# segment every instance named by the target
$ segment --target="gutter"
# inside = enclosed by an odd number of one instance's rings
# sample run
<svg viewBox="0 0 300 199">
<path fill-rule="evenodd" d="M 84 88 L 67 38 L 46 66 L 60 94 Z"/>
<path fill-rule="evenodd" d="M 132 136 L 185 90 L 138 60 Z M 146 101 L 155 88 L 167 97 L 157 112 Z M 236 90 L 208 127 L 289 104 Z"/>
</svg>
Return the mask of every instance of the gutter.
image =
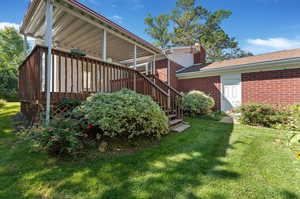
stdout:
<svg viewBox="0 0 300 199">
<path fill-rule="evenodd" d="M 279 60 L 263 62 L 252 63 L 248 64 L 236 65 L 225 67 L 216 68 L 208 69 L 203 69 L 198 71 L 192 72 L 182 73 L 176 74 L 177 77 L 186 78 L 191 78 L 199 76 L 210 75 L 217 74 L 225 72 L 232 72 L 242 70 L 246 70 L 255 69 L 257 70 L 261 68 L 264 69 L 264 67 L 273 67 L 287 65 L 291 65 L 300 64 L 300 57 L 295 57 L 297 58 L 291 58 Z"/>
</svg>

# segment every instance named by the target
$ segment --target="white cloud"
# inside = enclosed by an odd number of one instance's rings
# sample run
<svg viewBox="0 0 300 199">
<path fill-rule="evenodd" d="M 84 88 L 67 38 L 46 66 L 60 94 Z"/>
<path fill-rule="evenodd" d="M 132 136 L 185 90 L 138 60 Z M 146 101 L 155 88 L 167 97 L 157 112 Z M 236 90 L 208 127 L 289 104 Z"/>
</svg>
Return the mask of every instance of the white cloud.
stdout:
<svg viewBox="0 0 300 199">
<path fill-rule="evenodd" d="M 132 9 L 136 10 L 143 9 L 145 7 L 143 3 L 142 4 L 141 0 L 132 0 L 131 4 L 132 3 L 133 4 Z"/>
<path fill-rule="evenodd" d="M 6 22 L 0 22 L 0 30 L 4 29 L 6 27 L 13 27 L 17 29 L 19 29 L 20 25 L 18 24 Z"/>
<path fill-rule="evenodd" d="M 249 39 L 247 40 L 249 44 L 260 46 L 263 46 L 268 47 L 281 49 L 288 48 L 295 48 L 300 46 L 300 41 L 296 40 L 292 40 L 285 38 L 270 38 L 265 40 L 263 39 Z"/>
<path fill-rule="evenodd" d="M 119 23 L 122 23 L 123 21 L 122 22 L 123 18 L 124 17 L 117 15 L 115 15 L 111 17 L 113 20 Z"/>
<path fill-rule="evenodd" d="M 244 49 L 246 49 L 256 54 L 272 52 L 273 51 L 285 50 L 287 49 L 300 48 L 300 40 L 296 39 L 291 39 L 279 37 L 277 38 L 273 38 L 263 39 L 259 38 L 255 39 L 248 39 L 247 42 L 247 46 L 244 47 Z"/>
</svg>

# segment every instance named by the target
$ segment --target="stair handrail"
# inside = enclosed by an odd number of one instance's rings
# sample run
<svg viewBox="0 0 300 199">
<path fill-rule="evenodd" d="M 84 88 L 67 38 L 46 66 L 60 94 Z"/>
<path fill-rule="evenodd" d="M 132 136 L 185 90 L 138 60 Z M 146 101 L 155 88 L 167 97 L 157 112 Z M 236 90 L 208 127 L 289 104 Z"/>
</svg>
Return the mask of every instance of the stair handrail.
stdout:
<svg viewBox="0 0 300 199">
<path fill-rule="evenodd" d="M 152 75 L 147 75 L 151 78 L 152 77 L 156 80 L 154 81 L 159 81 L 161 83 L 169 89 L 176 93 L 178 95 L 182 97 L 183 95 L 178 91 L 174 88 L 169 85 L 157 77 L 158 76 Z"/>
</svg>

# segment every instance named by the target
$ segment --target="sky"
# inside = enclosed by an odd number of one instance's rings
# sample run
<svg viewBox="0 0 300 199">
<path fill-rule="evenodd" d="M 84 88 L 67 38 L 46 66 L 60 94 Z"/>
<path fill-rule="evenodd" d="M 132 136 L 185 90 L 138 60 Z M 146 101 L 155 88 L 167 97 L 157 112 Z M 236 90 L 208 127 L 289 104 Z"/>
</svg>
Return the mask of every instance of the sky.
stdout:
<svg viewBox="0 0 300 199">
<path fill-rule="evenodd" d="M 221 24 L 226 33 L 238 40 L 242 49 L 253 52 L 255 54 L 259 54 L 288 49 L 300 48 L 300 0 L 196 0 L 196 4 L 201 4 L 209 10 L 214 11 L 220 9 L 232 10 L 232 16 Z M 177 0 L 78 0 L 95 11 L 114 21 L 135 34 L 150 42 L 154 42 L 144 31 L 145 28 L 144 19 L 149 13 L 154 16 L 166 13 L 170 13 L 175 6 Z M 0 0 L 6 2 L 1 4 L 0 21 L 0 29 L 6 26 L 13 26 L 18 27 L 21 23 L 30 2 L 30 0 Z"/>
</svg>

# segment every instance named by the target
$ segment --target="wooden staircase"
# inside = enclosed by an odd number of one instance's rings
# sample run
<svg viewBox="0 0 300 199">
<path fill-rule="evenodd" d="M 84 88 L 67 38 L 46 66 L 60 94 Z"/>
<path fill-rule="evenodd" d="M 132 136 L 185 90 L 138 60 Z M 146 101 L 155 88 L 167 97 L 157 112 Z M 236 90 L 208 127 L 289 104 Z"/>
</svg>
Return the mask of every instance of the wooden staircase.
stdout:
<svg viewBox="0 0 300 199">
<path fill-rule="evenodd" d="M 165 92 L 168 93 L 168 109 L 166 112 L 168 116 L 169 120 L 169 125 L 170 129 L 177 132 L 181 132 L 185 130 L 191 126 L 184 124 L 183 119 L 182 96 L 178 91 L 161 80 L 156 76 L 154 75 L 148 75 L 147 77 L 156 85 Z"/>
</svg>

